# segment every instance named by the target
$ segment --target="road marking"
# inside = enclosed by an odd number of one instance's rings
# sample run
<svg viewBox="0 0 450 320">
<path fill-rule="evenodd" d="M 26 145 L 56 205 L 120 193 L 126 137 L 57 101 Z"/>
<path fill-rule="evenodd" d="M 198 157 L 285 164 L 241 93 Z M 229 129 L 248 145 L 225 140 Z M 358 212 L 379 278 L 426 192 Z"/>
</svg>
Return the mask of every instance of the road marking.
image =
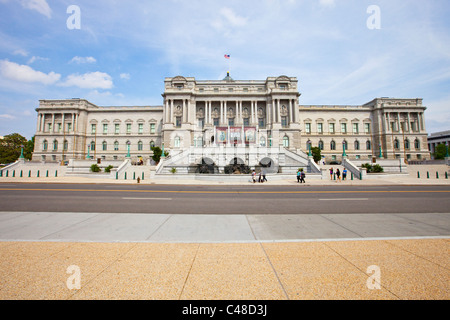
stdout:
<svg viewBox="0 0 450 320">
<path fill-rule="evenodd" d="M 126 197 L 121 198 L 124 200 L 160 200 L 169 201 L 173 199 L 171 198 L 138 198 Z"/>
<path fill-rule="evenodd" d="M 370 199 L 366 198 L 346 198 L 336 199 L 330 198 L 332 199 L 319 199 L 319 201 L 366 201 Z"/>
</svg>

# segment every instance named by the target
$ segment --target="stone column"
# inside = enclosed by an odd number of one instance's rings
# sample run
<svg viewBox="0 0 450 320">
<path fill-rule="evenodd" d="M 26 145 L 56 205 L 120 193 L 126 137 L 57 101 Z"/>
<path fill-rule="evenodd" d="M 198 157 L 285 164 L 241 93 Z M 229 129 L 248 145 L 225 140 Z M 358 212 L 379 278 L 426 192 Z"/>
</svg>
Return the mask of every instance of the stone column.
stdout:
<svg viewBox="0 0 450 320">
<path fill-rule="evenodd" d="M 293 112 L 292 103 L 292 99 L 289 99 L 289 120 L 290 124 L 293 123 Z"/>
<path fill-rule="evenodd" d="M 170 116 L 169 123 L 173 123 L 174 113 L 174 101 L 172 98 L 170 101 Z"/>
<path fill-rule="evenodd" d="M 54 133 L 55 131 L 55 115 L 56 114 L 52 113 L 52 131 L 50 132 Z"/>
</svg>

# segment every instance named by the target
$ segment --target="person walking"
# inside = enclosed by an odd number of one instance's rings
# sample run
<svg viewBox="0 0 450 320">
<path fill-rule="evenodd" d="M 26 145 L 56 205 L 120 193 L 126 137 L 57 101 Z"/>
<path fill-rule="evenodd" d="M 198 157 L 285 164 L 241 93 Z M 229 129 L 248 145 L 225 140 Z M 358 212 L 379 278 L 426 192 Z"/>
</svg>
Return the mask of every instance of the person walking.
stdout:
<svg viewBox="0 0 450 320">
<path fill-rule="evenodd" d="M 333 171 L 334 173 L 333 168 L 330 168 L 329 173 L 330 171 L 330 179 L 333 180 Z"/>
<path fill-rule="evenodd" d="M 347 170 L 345 167 L 342 173 L 342 179 L 343 181 L 346 180 L 347 174 Z"/>
<path fill-rule="evenodd" d="M 260 170 L 259 175 L 258 182 L 261 183 L 262 181 L 261 172 Z"/>
<path fill-rule="evenodd" d="M 340 181 L 340 171 L 338 167 L 336 170 L 336 172 L 337 180 Z"/>
<path fill-rule="evenodd" d="M 266 181 L 267 182 L 266 176 L 266 172 L 264 168 L 263 167 L 262 174 L 262 182 Z"/>
<path fill-rule="evenodd" d="M 300 183 L 301 172 L 300 169 L 298 169 L 297 174 L 297 182 Z"/>
<path fill-rule="evenodd" d="M 302 168 L 301 170 L 300 183 L 306 183 L 305 178 L 306 175 L 304 171 L 303 170 Z"/>
<path fill-rule="evenodd" d="M 252 172 L 252 179 L 253 183 L 256 183 L 256 173 L 254 169 Z"/>
</svg>

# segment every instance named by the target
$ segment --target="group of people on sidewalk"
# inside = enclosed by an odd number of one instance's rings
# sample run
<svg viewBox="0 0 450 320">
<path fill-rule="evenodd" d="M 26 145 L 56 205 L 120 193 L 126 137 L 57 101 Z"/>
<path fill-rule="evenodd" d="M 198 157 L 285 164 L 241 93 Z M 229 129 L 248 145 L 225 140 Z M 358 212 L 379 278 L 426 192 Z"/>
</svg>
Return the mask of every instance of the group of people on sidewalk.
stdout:
<svg viewBox="0 0 450 320">
<path fill-rule="evenodd" d="M 335 174 L 335 176 L 337 181 L 341 181 L 341 173 L 338 167 L 336 170 L 336 172 L 334 172 L 333 168 L 330 168 L 329 173 L 330 171 L 330 179 L 333 180 Z M 345 167 L 342 172 L 342 180 L 346 180 L 347 176 L 347 170 Z"/>
<path fill-rule="evenodd" d="M 260 170 L 258 177 L 258 181 L 259 183 L 263 183 L 265 180 L 267 183 L 266 174 L 264 170 L 262 170 L 261 172 Z M 256 172 L 254 169 L 252 172 L 252 179 L 253 183 L 256 183 Z"/>
</svg>

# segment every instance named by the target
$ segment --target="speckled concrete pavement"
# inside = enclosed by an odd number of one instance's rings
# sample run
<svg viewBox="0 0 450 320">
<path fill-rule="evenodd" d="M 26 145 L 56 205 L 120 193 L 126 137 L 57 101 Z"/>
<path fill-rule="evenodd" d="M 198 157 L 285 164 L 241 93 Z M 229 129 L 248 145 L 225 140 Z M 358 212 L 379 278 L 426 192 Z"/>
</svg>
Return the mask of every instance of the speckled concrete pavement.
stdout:
<svg viewBox="0 0 450 320">
<path fill-rule="evenodd" d="M 188 300 L 192 299 L 225 300 L 352 299 L 384 300 L 411 299 L 424 299 L 429 300 L 450 298 L 450 238 L 431 239 L 278 242 L 226 243 L 131 243 L 57 242 L 0 242 L 0 299 L 57 299 L 131 299 Z"/>
</svg>

